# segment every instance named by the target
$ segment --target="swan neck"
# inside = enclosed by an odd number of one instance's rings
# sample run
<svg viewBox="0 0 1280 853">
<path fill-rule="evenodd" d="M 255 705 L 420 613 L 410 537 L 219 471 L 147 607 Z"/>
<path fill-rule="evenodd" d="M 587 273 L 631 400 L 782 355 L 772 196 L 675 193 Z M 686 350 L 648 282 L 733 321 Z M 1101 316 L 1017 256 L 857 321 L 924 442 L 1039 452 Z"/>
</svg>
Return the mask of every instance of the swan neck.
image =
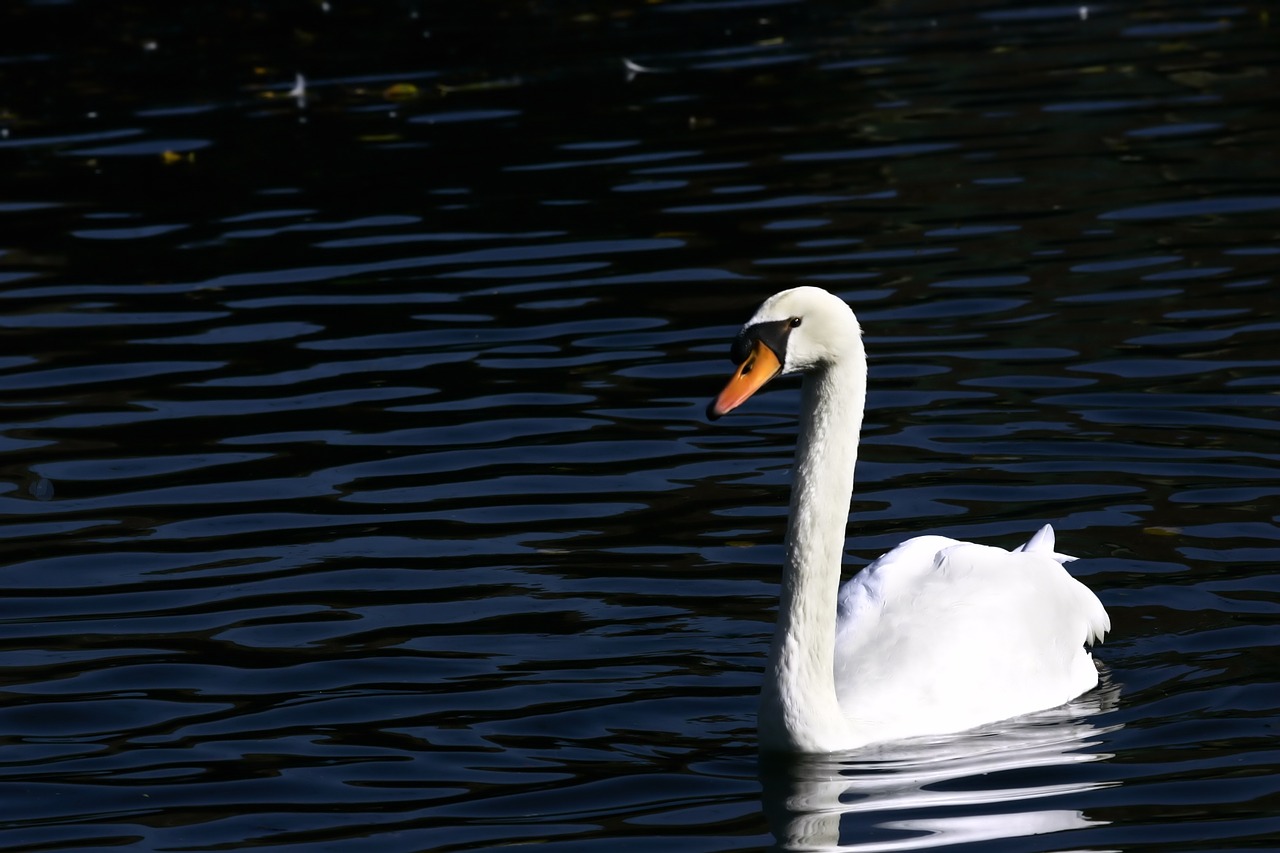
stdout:
<svg viewBox="0 0 1280 853">
<path fill-rule="evenodd" d="M 836 604 L 861 423 L 865 401 L 866 365 L 860 344 L 846 363 L 834 364 L 807 376 L 802 390 L 801 426 L 797 444 L 778 620 L 771 651 L 761 711 L 761 736 L 764 746 L 795 751 L 818 752 L 842 748 L 848 738 L 848 728 L 837 699 L 834 676 Z"/>
<path fill-rule="evenodd" d="M 822 373 L 810 376 L 802 391 L 802 424 L 797 443 L 787 540 L 788 572 L 801 574 L 807 577 L 826 572 L 839 580 L 865 397 L 865 378 L 861 371 L 831 367 Z"/>
</svg>

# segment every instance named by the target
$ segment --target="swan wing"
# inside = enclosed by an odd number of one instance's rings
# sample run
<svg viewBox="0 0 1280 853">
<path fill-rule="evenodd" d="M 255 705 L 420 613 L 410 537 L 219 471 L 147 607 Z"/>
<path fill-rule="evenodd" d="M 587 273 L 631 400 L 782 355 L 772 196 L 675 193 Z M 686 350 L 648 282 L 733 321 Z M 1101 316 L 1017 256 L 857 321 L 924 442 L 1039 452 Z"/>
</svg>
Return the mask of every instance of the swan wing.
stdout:
<svg viewBox="0 0 1280 853">
<path fill-rule="evenodd" d="M 836 632 L 835 681 L 840 707 L 854 730 L 875 731 L 877 740 L 955 731 L 1063 704 L 1094 686 L 1099 676 L 1085 645 L 1100 640 L 1111 624 L 1098 598 L 1062 568 L 1069 557 L 1056 553 L 1052 529 L 1045 527 L 1014 552 L 932 535 L 909 540 L 868 566 L 841 588 Z"/>
</svg>

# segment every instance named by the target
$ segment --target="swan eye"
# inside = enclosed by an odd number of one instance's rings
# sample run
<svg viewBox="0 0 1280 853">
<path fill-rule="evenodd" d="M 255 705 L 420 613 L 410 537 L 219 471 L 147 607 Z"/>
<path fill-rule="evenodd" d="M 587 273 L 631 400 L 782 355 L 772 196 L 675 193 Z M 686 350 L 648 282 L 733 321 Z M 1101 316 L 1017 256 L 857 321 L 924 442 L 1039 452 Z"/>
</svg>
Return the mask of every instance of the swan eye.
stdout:
<svg viewBox="0 0 1280 853">
<path fill-rule="evenodd" d="M 789 324 L 790 328 L 796 328 L 800 326 L 802 322 L 802 318 L 798 317 L 792 317 Z"/>
</svg>

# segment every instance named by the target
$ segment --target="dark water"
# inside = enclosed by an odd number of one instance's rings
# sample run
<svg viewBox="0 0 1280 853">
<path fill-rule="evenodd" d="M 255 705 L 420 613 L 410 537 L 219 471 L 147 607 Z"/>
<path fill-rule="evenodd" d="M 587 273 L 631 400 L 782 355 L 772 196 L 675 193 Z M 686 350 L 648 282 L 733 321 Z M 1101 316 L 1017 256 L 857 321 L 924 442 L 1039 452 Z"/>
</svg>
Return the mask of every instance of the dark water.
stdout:
<svg viewBox="0 0 1280 853">
<path fill-rule="evenodd" d="M 28 3 L 5 12 L 0 63 L 0 847 L 16 850 L 467 850 L 531 844 L 542 850 L 962 849 L 966 850 L 1280 850 L 1280 393 L 1278 18 L 1268 5 L 1161 2 L 1074 6 L 806 2 L 245 4 Z M 752 718 L 776 592 L 797 392 L 784 383 L 714 426 L 701 413 L 728 374 L 727 341 L 765 295 L 803 281 L 840 292 L 867 329 L 873 384 L 847 548 L 850 571 L 906 536 L 931 532 L 1011 546 L 1047 520 L 1113 616 L 1103 687 L 1064 709 L 974 733 L 758 769 Z"/>
</svg>

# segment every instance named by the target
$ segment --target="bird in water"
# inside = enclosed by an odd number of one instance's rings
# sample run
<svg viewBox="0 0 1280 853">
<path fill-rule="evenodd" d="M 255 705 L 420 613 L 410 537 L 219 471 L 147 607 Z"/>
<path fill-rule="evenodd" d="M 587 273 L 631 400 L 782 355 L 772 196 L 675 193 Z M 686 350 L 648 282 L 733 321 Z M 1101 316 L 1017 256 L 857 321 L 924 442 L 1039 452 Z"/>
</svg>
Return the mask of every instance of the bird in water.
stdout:
<svg viewBox="0 0 1280 853">
<path fill-rule="evenodd" d="M 737 371 L 707 410 L 712 421 L 735 409 L 776 376 L 797 373 L 804 375 L 777 623 L 769 652 L 757 721 L 761 749 L 769 752 L 823 753 L 921 735 L 951 733 L 1065 704 L 1098 684 L 1098 670 L 1087 647 L 1102 640 L 1111 622 L 1098 597 L 1062 567 L 1074 557 L 1056 553 L 1053 529 L 1047 524 L 1014 551 L 930 534 L 909 539 L 871 563 L 841 587 L 841 565 L 867 386 L 867 364 L 859 323 L 844 300 L 818 287 L 797 287 L 769 297 L 742 329 L 730 349 Z"/>
</svg>

